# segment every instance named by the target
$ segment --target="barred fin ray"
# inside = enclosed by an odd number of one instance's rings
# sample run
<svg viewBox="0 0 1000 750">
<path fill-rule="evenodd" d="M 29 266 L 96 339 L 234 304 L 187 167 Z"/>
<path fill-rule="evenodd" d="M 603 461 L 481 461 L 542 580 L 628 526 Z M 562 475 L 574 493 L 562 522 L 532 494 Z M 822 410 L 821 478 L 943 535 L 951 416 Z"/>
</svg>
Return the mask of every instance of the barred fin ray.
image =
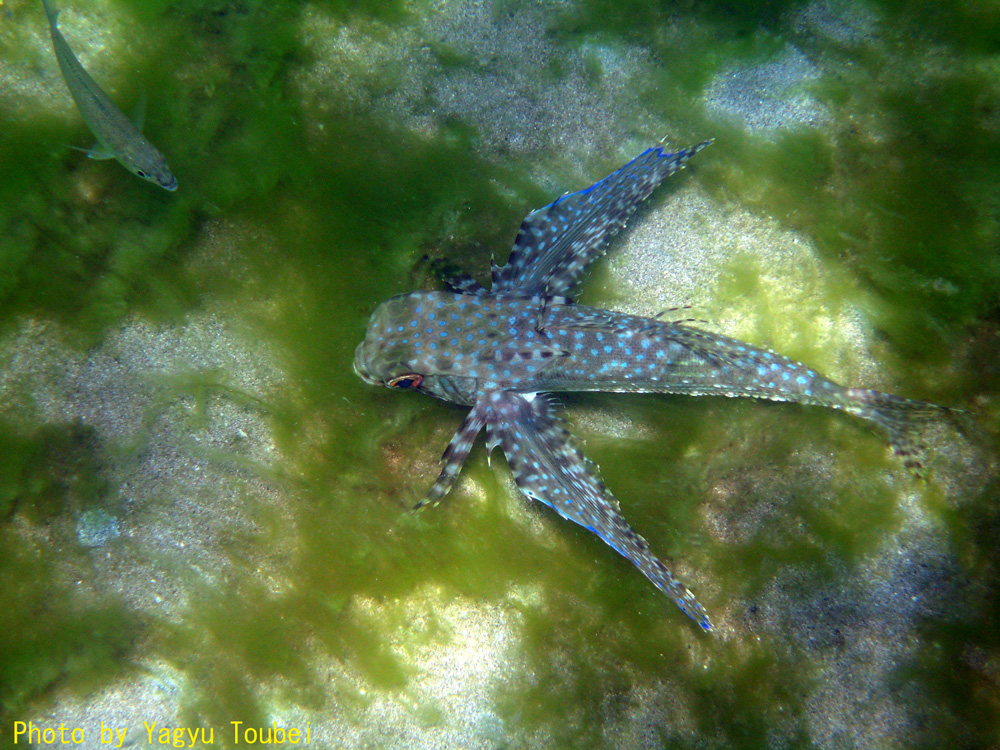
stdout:
<svg viewBox="0 0 1000 750">
<path fill-rule="evenodd" d="M 498 392 L 490 395 L 490 441 L 497 441 L 504 451 L 518 487 L 527 496 L 551 507 L 562 516 L 590 530 L 632 563 L 655 585 L 672 599 L 680 609 L 706 631 L 711 631 L 713 626 L 705 610 L 693 595 L 651 551 L 647 542 L 629 526 L 620 511 L 618 502 L 606 487 L 594 468 L 571 442 L 570 435 L 556 414 L 556 401 L 545 395 Z M 492 426 L 496 419 L 495 434 Z"/>
<path fill-rule="evenodd" d="M 565 195 L 554 202 L 529 214 L 522 223 L 507 264 L 493 267 L 493 292 L 566 294 L 579 282 L 590 264 L 604 253 L 612 236 L 621 229 L 638 207 L 663 180 L 683 167 L 687 160 L 711 143 L 707 141 L 671 154 L 659 146 L 649 149 L 627 164 L 586 189 Z"/>
<path fill-rule="evenodd" d="M 453 488 L 476 439 L 485 423 L 486 411 L 482 402 L 478 402 L 466 416 L 463 422 L 450 441 L 442 456 L 442 469 L 437 479 L 423 500 L 414 506 L 414 510 L 438 504 Z"/>
<path fill-rule="evenodd" d="M 461 294 L 478 295 L 486 294 L 486 290 L 470 275 L 460 267 L 442 258 L 430 259 L 430 270 L 453 291 Z"/>
</svg>

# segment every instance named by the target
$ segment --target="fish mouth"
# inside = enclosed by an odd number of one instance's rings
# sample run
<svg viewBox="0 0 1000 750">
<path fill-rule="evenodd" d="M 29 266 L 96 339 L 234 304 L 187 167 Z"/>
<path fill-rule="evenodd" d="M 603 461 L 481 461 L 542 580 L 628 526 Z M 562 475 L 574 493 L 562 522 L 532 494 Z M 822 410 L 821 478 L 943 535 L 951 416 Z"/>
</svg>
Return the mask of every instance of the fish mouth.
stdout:
<svg viewBox="0 0 1000 750">
<path fill-rule="evenodd" d="M 356 349 L 354 360 L 352 364 L 355 374 L 364 381 L 371 385 L 380 385 L 381 381 L 374 379 L 363 369 L 361 364 L 364 357 L 364 348 L 365 342 L 361 342 Z"/>
<path fill-rule="evenodd" d="M 173 192 L 177 190 L 178 184 L 176 177 L 172 176 L 168 182 L 164 183 L 162 182 L 160 183 L 162 187 L 168 191 Z"/>
</svg>

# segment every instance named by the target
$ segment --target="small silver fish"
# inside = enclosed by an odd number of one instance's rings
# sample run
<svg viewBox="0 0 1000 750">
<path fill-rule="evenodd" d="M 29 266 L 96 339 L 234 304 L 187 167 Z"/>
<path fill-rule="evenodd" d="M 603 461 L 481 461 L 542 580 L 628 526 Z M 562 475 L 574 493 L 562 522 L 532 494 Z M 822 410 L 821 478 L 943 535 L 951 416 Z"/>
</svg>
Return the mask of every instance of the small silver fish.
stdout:
<svg viewBox="0 0 1000 750">
<path fill-rule="evenodd" d="M 98 141 L 87 153 L 93 159 L 116 159 L 130 172 L 169 191 L 177 190 L 177 180 L 168 167 L 162 154 L 145 138 L 137 127 L 117 108 L 81 65 L 57 27 L 58 12 L 48 0 L 42 0 L 49 22 L 52 41 L 57 60 L 69 90 L 85 122 Z"/>
<path fill-rule="evenodd" d="M 704 608 L 621 516 L 618 502 L 571 440 L 558 415 L 556 401 L 546 393 L 565 391 L 653 392 L 759 398 L 834 407 L 870 421 L 887 434 L 893 450 L 915 472 L 922 467 L 921 426 L 948 409 L 867 389 L 841 387 L 802 363 L 733 339 L 686 325 L 572 304 L 567 297 L 593 261 L 603 255 L 611 238 L 652 191 L 710 142 L 672 153 L 654 147 L 596 184 L 529 214 L 522 224 L 506 266 L 493 266 L 490 292 L 465 273 L 453 269 L 445 280 L 454 292 L 415 292 L 390 298 L 373 312 L 365 339 L 356 350 L 354 369 L 367 382 L 426 394 L 472 408 L 445 451 L 441 473 L 422 504 L 438 502 L 451 490 L 479 432 L 485 426 L 487 450 L 502 446 L 519 490 L 597 535 L 632 563 L 705 631 L 714 628 Z"/>
</svg>

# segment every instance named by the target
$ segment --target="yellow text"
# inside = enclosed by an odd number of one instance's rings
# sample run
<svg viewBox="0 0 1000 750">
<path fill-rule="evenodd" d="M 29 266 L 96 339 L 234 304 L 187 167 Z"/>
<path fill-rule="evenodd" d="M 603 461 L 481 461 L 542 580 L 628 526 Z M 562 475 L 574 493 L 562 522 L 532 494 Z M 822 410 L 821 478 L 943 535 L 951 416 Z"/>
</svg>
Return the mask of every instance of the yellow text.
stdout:
<svg viewBox="0 0 1000 750">
<path fill-rule="evenodd" d="M 58 728 L 42 728 L 35 726 L 32 722 L 14 721 L 14 744 L 18 744 L 22 736 L 26 735 L 25 742 L 29 743 L 50 745 L 57 744 L 82 744 L 85 739 L 85 731 L 79 727 L 68 729 L 61 723 Z M 67 738 L 67 731 L 70 736 Z"/>
<path fill-rule="evenodd" d="M 274 721 L 271 727 L 264 728 L 246 727 L 241 729 L 243 722 L 237 721 L 231 721 L 234 731 L 234 741 L 238 743 L 243 742 L 247 744 L 282 744 L 286 743 L 297 744 L 303 741 L 307 745 L 311 743 L 311 727 L 307 721 L 305 734 L 298 728 L 287 729 L 280 727 Z"/>
<path fill-rule="evenodd" d="M 194 747 L 199 740 L 202 744 L 214 744 L 214 728 L 164 727 L 157 729 L 157 721 L 152 723 L 144 722 L 147 731 L 149 744 L 156 743 L 180 748 L 187 747 Z"/>
</svg>

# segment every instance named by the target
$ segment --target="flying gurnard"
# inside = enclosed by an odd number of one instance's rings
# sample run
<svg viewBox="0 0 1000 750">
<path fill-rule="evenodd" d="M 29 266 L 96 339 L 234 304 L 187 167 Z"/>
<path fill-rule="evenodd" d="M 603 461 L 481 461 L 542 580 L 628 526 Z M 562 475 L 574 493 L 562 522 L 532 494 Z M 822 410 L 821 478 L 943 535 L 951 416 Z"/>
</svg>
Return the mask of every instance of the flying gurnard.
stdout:
<svg viewBox="0 0 1000 750">
<path fill-rule="evenodd" d="M 421 291 L 394 296 L 376 307 L 355 357 L 354 369 L 364 381 L 401 390 L 414 390 L 471 408 L 444 452 L 439 476 L 420 506 L 439 502 L 452 488 L 478 434 L 485 426 L 487 451 L 502 447 L 519 490 L 593 532 L 631 562 L 706 632 L 714 628 L 704 608 L 622 517 L 618 502 L 573 442 L 560 417 L 552 393 L 563 391 L 651 392 L 757 398 L 833 407 L 869 421 L 886 434 L 895 453 L 914 471 L 922 467 L 921 425 L 944 408 L 872 390 L 840 386 L 806 366 L 776 353 L 682 323 L 642 317 L 573 304 L 568 296 L 615 234 L 656 187 L 711 141 L 672 153 L 654 147 L 585 190 L 566 195 L 525 217 L 506 265 L 492 267 L 492 286 L 488 291 L 463 271 L 452 269 L 444 279 L 452 291 Z"/>
</svg>

